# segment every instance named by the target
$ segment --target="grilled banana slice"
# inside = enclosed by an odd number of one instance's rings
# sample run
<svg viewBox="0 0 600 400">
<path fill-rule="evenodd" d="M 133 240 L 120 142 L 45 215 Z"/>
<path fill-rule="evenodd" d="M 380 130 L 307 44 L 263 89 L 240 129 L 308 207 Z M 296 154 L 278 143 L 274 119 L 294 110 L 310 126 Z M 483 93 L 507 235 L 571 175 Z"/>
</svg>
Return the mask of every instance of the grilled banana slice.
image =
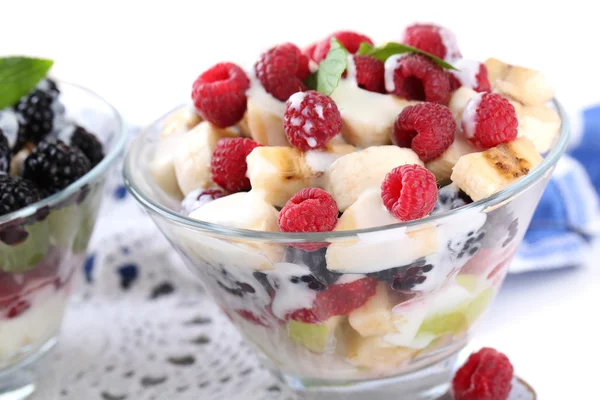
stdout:
<svg viewBox="0 0 600 400">
<path fill-rule="evenodd" d="M 466 139 L 461 135 L 456 135 L 455 139 L 449 147 L 441 156 L 426 164 L 426 167 L 435 175 L 437 182 L 443 185 L 449 183 L 452 172 L 452 169 L 461 157 L 463 156 L 477 151 L 477 149 Z"/>
<path fill-rule="evenodd" d="M 525 105 L 532 106 L 540 106 L 551 100 L 554 95 L 554 90 L 544 76 L 538 71 L 532 69 L 511 65 L 494 58 L 490 58 L 485 62 L 488 72 L 488 77 L 494 90 L 519 101 Z"/>
<path fill-rule="evenodd" d="M 405 107 L 419 102 L 406 100 L 390 95 L 386 95 L 363 90 L 350 81 L 342 80 L 331 96 L 339 108 L 343 121 L 342 134 L 348 143 L 361 148 L 391 144 L 391 132 L 396 118 Z"/>
<path fill-rule="evenodd" d="M 208 122 L 204 121 L 191 130 L 182 134 L 181 139 L 176 152 L 173 157 L 173 164 L 178 185 L 182 193 L 186 195 L 196 189 L 216 186 L 212 179 L 210 167 L 212 155 L 219 139 L 238 136 L 235 132 L 229 129 L 219 129 Z"/>
<path fill-rule="evenodd" d="M 395 167 L 406 164 L 424 165 L 416 153 L 410 149 L 389 145 L 387 146 L 373 146 L 366 149 L 345 155 L 334 162 L 326 174 L 326 188 L 336 201 L 340 211 L 344 211 L 357 200 L 360 195 L 368 188 L 380 188 L 385 176 Z"/>
<path fill-rule="evenodd" d="M 451 179 L 461 189 L 475 201 L 486 198 L 503 189 L 523 176 L 527 175 L 531 170 L 541 163 L 542 159 L 535 146 L 527 137 L 521 137 L 509 143 L 505 143 L 481 152 L 473 153 L 462 156 L 453 168 Z"/>
</svg>

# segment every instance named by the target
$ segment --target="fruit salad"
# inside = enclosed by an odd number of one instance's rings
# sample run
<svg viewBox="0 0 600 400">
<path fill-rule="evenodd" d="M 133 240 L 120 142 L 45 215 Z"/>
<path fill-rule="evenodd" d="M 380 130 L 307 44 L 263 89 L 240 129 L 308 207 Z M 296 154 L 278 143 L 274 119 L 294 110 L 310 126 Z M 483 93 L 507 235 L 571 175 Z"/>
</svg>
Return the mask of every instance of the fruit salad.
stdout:
<svg viewBox="0 0 600 400">
<path fill-rule="evenodd" d="M 15 363 L 37 350 L 56 335 L 63 316 L 74 272 L 83 262 L 86 248 L 98 210 L 101 193 L 101 183 L 94 181 L 56 202 L 33 209 L 30 206 L 63 190 L 94 168 L 104 157 L 103 145 L 93 133 L 69 118 L 59 87 L 52 79 L 46 77 L 16 102 L 0 110 L 0 370 Z M 16 68 L 13 76 L 21 77 L 29 71 L 28 65 L 44 66 L 39 59 L 8 58 L 1 61 L 0 68 L 4 74 L 6 68 Z M 4 92 L 0 97 L 5 101 Z"/>
<path fill-rule="evenodd" d="M 419 369 L 456 352 L 466 342 L 468 334 L 496 294 L 546 183 L 542 180 L 509 201 L 487 208 L 484 200 L 524 178 L 539 165 L 560 131 L 561 119 L 550 103 L 554 92 L 541 73 L 492 58 L 483 62 L 463 58 L 453 34 L 444 27 L 418 23 L 407 28 L 398 42 L 378 43 L 362 33 L 339 31 L 303 49 L 291 43 L 278 44 L 265 51 L 248 69 L 230 62 L 219 63 L 199 75 L 192 88 L 192 105 L 176 110 L 165 119 L 147 166 L 154 196 L 184 216 L 207 224 L 200 233 L 169 224 L 159 217 L 156 221 L 242 333 L 266 355 L 268 363 L 287 374 L 303 379 L 344 381 L 392 376 Z M 265 232 L 286 234 L 280 241 Z"/>
</svg>

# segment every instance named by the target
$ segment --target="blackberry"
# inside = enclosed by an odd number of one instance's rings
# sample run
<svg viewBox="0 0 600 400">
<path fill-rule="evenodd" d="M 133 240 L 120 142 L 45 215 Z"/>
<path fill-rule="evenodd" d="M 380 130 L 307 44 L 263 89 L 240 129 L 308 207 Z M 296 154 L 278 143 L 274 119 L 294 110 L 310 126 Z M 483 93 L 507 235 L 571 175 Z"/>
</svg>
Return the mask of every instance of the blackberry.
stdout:
<svg viewBox="0 0 600 400">
<path fill-rule="evenodd" d="M 472 231 L 468 232 L 466 239 L 460 238 L 453 240 L 449 241 L 447 245 L 447 249 L 455 254 L 456 259 L 460 260 L 466 257 L 470 258 L 478 253 L 482 246 L 482 242 L 486 236 L 486 232 L 483 230 L 476 231 L 478 232 Z"/>
<path fill-rule="evenodd" d="M 37 88 L 38 89 L 46 93 L 55 98 L 60 94 L 60 91 L 55 81 L 49 78 L 45 78 L 47 79 L 44 79 L 38 83 Z"/>
<path fill-rule="evenodd" d="M 427 264 L 425 259 L 421 258 L 413 263 L 407 265 L 367 274 L 367 276 L 373 277 L 381 281 L 388 282 L 393 290 L 400 292 L 406 292 L 411 290 L 418 284 L 424 283 L 427 278 L 425 274 L 431 271 L 435 267 L 431 264 Z"/>
<path fill-rule="evenodd" d="M 290 279 L 291 282 L 295 284 L 307 284 L 308 288 L 315 291 L 321 292 L 327 290 L 327 285 L 319 281 L 315 276 L 311 275 L 305 275 L 301 276 L 292 276 Z"/>
<path fill-rule="evenodd" d="M 49 93 L 43 91 L 39 89 L 35 89 L 32 93 L 22 98 L 14 108 L 19 115 L 20 124 L 23 128 L 19 130 L 19 136 L 16 143 L 22 143 L 31 142 L 36 144 L 43 139 L 53 131 L 54 118 L 55 114 L 53 104 L 55 97 Z"/>
<path fill-rule="evenodd" d="M 5 175 L 0 175 L 0 216 L 18 210 L 39 200 L 40 199 L 38 191 L 33 183 L 20 177 Z"/>
<path fill-rule="evenodd" d="M 322 248 L 318 250 L 310 252 L 292 246 L 288 246 L 285 255 L 285 261 L 291 263 L 303 265 L 308 267 L 313 277 L 319 282 L 327 286 L 335 283 L 342 274 L 327 269 L 325 256 L 327 248 Z"/>
<path fill-rule="evenodd" d="M 38 144 L 30 155 L 26 159 L 24 165 L 23 177 L 32 181 L 47 195 L 53 194 L 63 189 L 87 173 L 91 169 L 90 162 L 87 158 L 79 149 L 68 146 L 59 140 L 54 141 L 43 141 Z"/>
<path fill-rule="evenodd" d="M 503 247 L 501 248 L 505 248 L 513 241 L 517 234 L 519 229 L 519 220 L 511 210 L 513 204 L 508 204 L 490 212 L 487 215 L 486 221 L 483 227 L 487 234 L 482 243 L 482 247 L 492 249 Z"/>
<path fill-rule="evenodd" d="M 8 173 L 10 168 L 11 155 L 11 151 L 9 143 L 2 130 L 0 128 L 0 173 Z"/>
<path fill-rule="evenodd" d="M 472 202 L 470 198 L 454 184 L 450 184 L 439 189 L 438 194 L 438 199 L 434 208 L 431 214 L 438 214 L 459 208 Z"/>
<path fill-rule="evenodd" d="M 241 282 L 234 279 L 224 268 L 220 268 L 220 277 L 216 281 L 219 287 L 224 291 L 234 296 L 239 297 L 244 297 L 245 294 L 252 294 L 256 293 L 255 288 L 251 285 L 247 283 Z"/>
<path fill-rule="evenodd" d="M 71 146 L 77 147 L 89 160 L 92 168 L 98 164 L 104 157 L 103 146 L 96 136 L 87 131 L 86 129 L 80 126 L 77 126 L 74 131 L 71 137 Z"/>
</svg>

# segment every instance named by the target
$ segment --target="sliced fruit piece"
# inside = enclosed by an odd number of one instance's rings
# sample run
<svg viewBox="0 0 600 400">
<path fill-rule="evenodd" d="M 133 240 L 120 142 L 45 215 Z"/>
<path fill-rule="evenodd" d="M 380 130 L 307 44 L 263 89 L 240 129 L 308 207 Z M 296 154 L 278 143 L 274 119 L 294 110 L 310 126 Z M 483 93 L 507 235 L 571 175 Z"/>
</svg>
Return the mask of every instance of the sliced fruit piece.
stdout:
<svg viewBox="0 0 600 400">
<path fill-rule="evenodd" d="M 487 309 L 490 305 L 495 295 L 495 289 L 491 287 L 484 290 L 478 294 L 468 306 L 465 312 L 465 314 L 467 321 L 467 326 L 470 328 L 473 324 Z"/>
<path fill-rule="evenodd" d="M 311 186 L 314 187 L 325 188 L 327 182 L 325 174 L 336 160 L 347 154 L 357 151 L 355 147 L 349 144 L 343 143 L 343 139 L 339 140 L 340 136 L 337 136 L 329 142 L 323 150 L 315 150 L 304 153 L 304 159 L 310 170 L 311 182 Z"/>
<path fill-rule="evenodd" d="M 376 293 L 361 307 L 351 312 L 348 317 L 349 324 L 353 328 L 362 336 L 375 336 L 382 335 L 396 331 L 392 322 L 392 308 L 394 305 L 388 293 L 388 284 L 380 281 L 377 286 Z"/>
<path fill-rule="evenodd" d="M 374 336 L 364 337 L 351 329 L 346 333 L 347 341 L 347 357 L 349 361 L 356 365 L 376 370 L 386 370 L 400 366 L 409 362 L 416 354 L 418 350 L 392 345 L 383 340 L 381 336 Z"/>
<path fill-rule="evenodd" d="M 469 153 L 477 152 L 477 149 L 467 140 L 461 135 L 457 135 L 454 140 L 454 141 L 450 146 L 441 156 L 426 164 L 426 168 L 430 170 L 435 176 L 439 184 L 444 185 L 449 183 L 453 168 L 461 157 Z"/>
<path fill-rule="evenodd" d="M 509 143 L 505 143 L 481 152 L 473 153 L 462 156 L 453 168 L 451 179 L 461 189 L 475 201 L 486 198 L 499 191 L 526 175 L 542 162 L 542 158 L 531 141 L 523 136 Z"/>
<path fill-rule="evenodd" d="M 8 245 L 0 240 L 0 268 L 6 272 L 15 273 L 22 273 L 36 266 L 44 257 L 49 245 L 49 230 L 47 220 L 43 220 L 30 225 L 25 225 L 24 229 L 27 233 L 27 237 L 23 242 L 13 245 Z"/>
<path fill-rule="evenodd" d="M 234 137 L 238 136 L 235 132 L 229 129 L 220 129 L 214 126 L 207 121 L 203 121 L 191 130 L 182 134 L 181 142 L 178 144 L 178 148 L 174 154 L 173 161 L 177 182 L 182 193 L 185 195 L 199 188 L 207 189 L 216 186 L 212 178 L 211 169 L 211 159 L 217 143 L 221 139 Z"/>
<path fill-rule="evenodd" d="M 448 285 L 429 297 L 427 300 L 427 315 L 423 322 L 419 328 L 417 335 L 427 334 L 435 336 L 440 336 L 445 334 L 461 332 L 465 330 L 468 326 L 467 322 L 466 311 L 467 307 L 473 295 L 460 285 L 453 283 L 449 283 Z"/>
<path fill-rule="evenodd" d="M 328 344 L 334 336 L 337 328 L 342 320 L 342 317 L 333 317 L 320 324 L 312 324 L 293 320 L 289 321 L 287 326 L 288 334 L 291 339 L 305 347 L 311 351 L 318 353 L 324 352 Z"/>
<path fill-rule="evenodd" d="M 336 103 L 341 113 L 343 122 L 342 134 L 348 143 L 360 147 L 377 146 L 391 144 L 391 132 L 395 121 L 399 113 L 407 106 L 417 104 L 417 101 L 410 101 L 390 95 L 381 94 L 361 89 L 352 82 L 343 80 L 330 96 Z"/>
<path fill-rule="evenodd" d="M 198 114 L 192 107 L 184 107 L 171 114 L 164 122 L 160 137 L 162 139 L 166 138 L 174 134 L 183 133 L 191 129 L 201 122 L 202 118 Z"/>
<path fill-rule="evenodd" d="M 466 86 L 462 86 L 455 91 L 454 91 L 452 95 L 448 106 L 455 118 L 457 122 L 458 127 L 462 126 L 461 125 L 461 120 L 463 111 L 467 103 L 473 96 L 477 95 L 476 91 Z"/>
<path fill-rule="evenodd" d="M 50 238 L 53 244 L 63 248 L 70 248 L 78 233 L 79 226 L 82 220 L 81 209 L 79 205 L 75 204 L 59 209 L 55 209 L 51 211 L 47 218 L 49 230 Z"/>
<path fill-rule="evenodd" d="M 543 105 L 554 97 L 554 90 L 544 76 L 538 71 L 532 69 L 511 65 L 494 58 L 490 58 L 484 62 L 488 71 L 488 78 L 494 90 L 517 100 L 526 105 L 537 106 Z"/>
<path fill-rule="evenodd" d="M 485 281 L 479 277 L 475 275 L 467 274 L 456 275 L 456 282 L 470 292 L 475 292 Z"/>
<path fill-rule="evenodd" d="M 557 112 L 553 109 L 544 105 L 542 106 L 528 106 L 522 107 L 521 115 L 519 115 L 519 124 L 518 137 L 525 136 L 533 142 L 538 152 L 543 153 L 547 152 L 550 148 L 561 127 L 561 119 Z"/>
<path fill-rule="evenodd" d="M 249 90 L 247 92 L 247 108 L 246 117 L 247 123 L 252 139 L 261 144 L 267 146 L 289 146 L 283 126 L 283 118 L 285 111 L 285 102 L 278 100 L 266 91 L 253 73 L 250 77 L 251 83 Z"/>
<path fill-rule="evenodd" d="M 173 134 L 157 143 L 155 152 L 149 168 L 150 173 L 157 186 L 168 195 L 180 200 L 183 196 L 179 187 L 177 180 L 173 161 L 175 152 L 180 148 L 183 136 L 182 134 Z"/>
<path fill-rule="evenodd" d="M 385 176 L 394 168 L 401 165 L 410 164 L 423 165 L 417 154 L 410 149 L 393 146 L 375 146 L 345 155 L 335 161 L 330 167 L 326 175 L 326 189 L 332 194 L 338 205 L 339 210 L 343 212 L 356 201 L 365 190 L 371 188 L 380 188 Z"/>
</svg>

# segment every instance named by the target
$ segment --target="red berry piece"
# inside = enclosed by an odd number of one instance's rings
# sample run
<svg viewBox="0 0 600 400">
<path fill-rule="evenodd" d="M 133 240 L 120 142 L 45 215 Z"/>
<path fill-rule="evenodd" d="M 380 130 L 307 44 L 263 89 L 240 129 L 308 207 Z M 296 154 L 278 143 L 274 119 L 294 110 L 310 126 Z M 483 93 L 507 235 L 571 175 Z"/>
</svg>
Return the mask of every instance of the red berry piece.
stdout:
<svg viewBox="0 0 600 400">
<path fill-rule="evenodd" d="M 385 85 L 384 76 L 385 72 L 384 63 L 381 61 L 372 57 L 366 56 L 358 56 L 353 56 L 356 76 L 356 81 L 359 87 L 366 90 L 379 93 L 385 93 Z"/>
<path fill-rule="evenodd" d="M 471 355 L 463 366 L 457 371 L 453 380 L 453 385 L 454 399 L 459 400 L 507 400 L 512 387 L 513 367 L 506 355 L 490 348 L 483 348 L 479 351 Z"/>
<path fill-rule="evenodd" d="M 307 89 L 303 81 L 310 75 L 309 64 L 309 59 L 298 47 L 290 43 L 286 43 L 274 47 L 262 54 L 255 66 L 256 76 L 266 91 L 279 100 L 285 101 L 293 94 Z"/>
<path fill-rule="evenodd" d="M 258 316 L 252 313 L 251 311 L 241 309 L 235 311 L 239 316 L 247 321 L 252 323 L 256 325 L 259 325 L 264 327 L 268 327 L 269 325 Z"/>
<path fill-rule="evenodd" d="M 397 118 L 394 125 L 392 139 L 395 144 L 401 147 L 412 148 L 423 162 L 428 162 L 437 158 L 451 145 L 454 140 L 456 128 L 456 123 L 452 113 L 447 106 L 434 103 L 422 103 L 404 108 Z"/>
<path fill-rule="evenodd" d="M 289 315 L 288 318 L 307 323 L 317 323 L 322 322 L 333 316 L 340 316 L 347 315 L 354 310 L 364 305 L 376 292 L 377 280 L 374 278 L 367 277 L 348 283 L 331 285 L 324 291 L 317 293 L 316 298 L 311 309 L 305 309 L 297 310 Z"/>
<path fill-rule="evenodd" d="M 488 78 L 488 72 L 485 64 L 474 60 L 461 59 L 453 64 L 459 70 L 451 70 L 450 74 L 451 90 L 453 91 L 462 86 L 468 87 L 478 92 L 491 92 L 491 85 Z"/>
<path fill-rule="evenodd" d="M 336 203 L 332 196 L 324 190 L 317 188 L 307 188 L 301 190 L 292 197 L 286 204 L 279 213 L 278 222 L 280 228 L 282 232 L 330 232 L 335 228 L 338 218 L 338 208 Z M 325 246 L 325 243 L 298 243 L 293 246 L 309 251 L 313 251 Z"/>
<path fill-rule="evenodd" d="M 362 34 L 350 31 L 338 31 L 324 39 L 315 47 L 313 54 L 313 60 L 318 63 L 325 59 L 330 48 L 330 42 L 332 37 L 336 38 L 346 49 L 349 53 L 353 54 L 357 52 L 360 46 L 360 44 L 364 42 L 373 45 L 373 41 L 368 37 Z"/>
<path fill-rule="evenodd" d="M 427 169 L 418 165 L 408 164 L 394 168 L 391 172 L 386 175 L 381 187 L 381 194 L 383 203 L 388 210 L 397 218 L 403 221 L 407 221 L 419 219 L 429 214 L 433 209 L 437 201 L 438 194 L 435 176 Z"/>
<path fill-rule="evenodd" d="M 26 300 L 22 299 L 17 301 L 17 302 L 10 306 L 6 315 L 7 319 L 13 319 L 18 317 L 28 310 L 31 306 L 30 302 Z"/>
<path fill-rule="evenodd" d="M 225 138 L 218 141 L 211 160 L 211 170 L 213 181 L 230 193 L 248 190 L 251 188 L 250 180 L 246 177 L 247 168 L 246 157 L 255 148 L 261 146 L 256 142 L 247 138 Z"/>
<path fill-rule="evenodd" d="M 299 92 L 291 96 L 286 104 L 284 116 L 284 129 L 289 143 L 302 151 L 316 150 L 325 147 L 328 142 L 335 136 L 341 132 L 342 126 L 342 120 L 341 115 L 334 101 L 329 97 L 321 93 L 312 90 L 305 92 Z"/>
<path fill-rule="evenodd" d="M 419 54 L 410 54 L 396 59 L 397 64 L 394 69 L 392 77 L 393 81 L 393 88 L 390 93 L 412 100 L 416 100 L 443 104 L 447 105 L 451 96 L 449 74 L 427 57 Z"/>
<path fill-rule="evenodd" d="M 412 46 L 443 59 L 450 60 L 461 58 L 461 54 L 458 48 L 456 39 L 454 33 L 446 28 L 431 24 L 415 24 L 406 28 L 404 34 L 403 43 Z"/>
<path fill-rule="evenodd" d="M 505 98 L 499 94 L 491 93 L 479 93 L 468 101 L 463 112 L 461 123 L 464 136 L 480 149 L 486 149 L 494 147 L 502 143 L 510 142 L 517 138 L 518 130 L 518 120 L 514 106 Z"/>
<path fill-rule="evenodd" d="M 314 52 L 318 44 L 317 42 L 315 43 L 313 43 L 305 48 L 302 52 L 307 56 L 309 60 L 314 60 Z"/>
<path fill-rule="evenodd" d="M 247 107 L 247 103 L 246 92 L 249 87 L 249 80 L 242 68 L 232 63 L 219 63 L 200 75 L 194 83 L 192 90 L 192 99 L 195 107 L 199 114 L 206 120 L 218 127 L 223 128 L 234 125 L 242 119 Z"/>
</svg>

